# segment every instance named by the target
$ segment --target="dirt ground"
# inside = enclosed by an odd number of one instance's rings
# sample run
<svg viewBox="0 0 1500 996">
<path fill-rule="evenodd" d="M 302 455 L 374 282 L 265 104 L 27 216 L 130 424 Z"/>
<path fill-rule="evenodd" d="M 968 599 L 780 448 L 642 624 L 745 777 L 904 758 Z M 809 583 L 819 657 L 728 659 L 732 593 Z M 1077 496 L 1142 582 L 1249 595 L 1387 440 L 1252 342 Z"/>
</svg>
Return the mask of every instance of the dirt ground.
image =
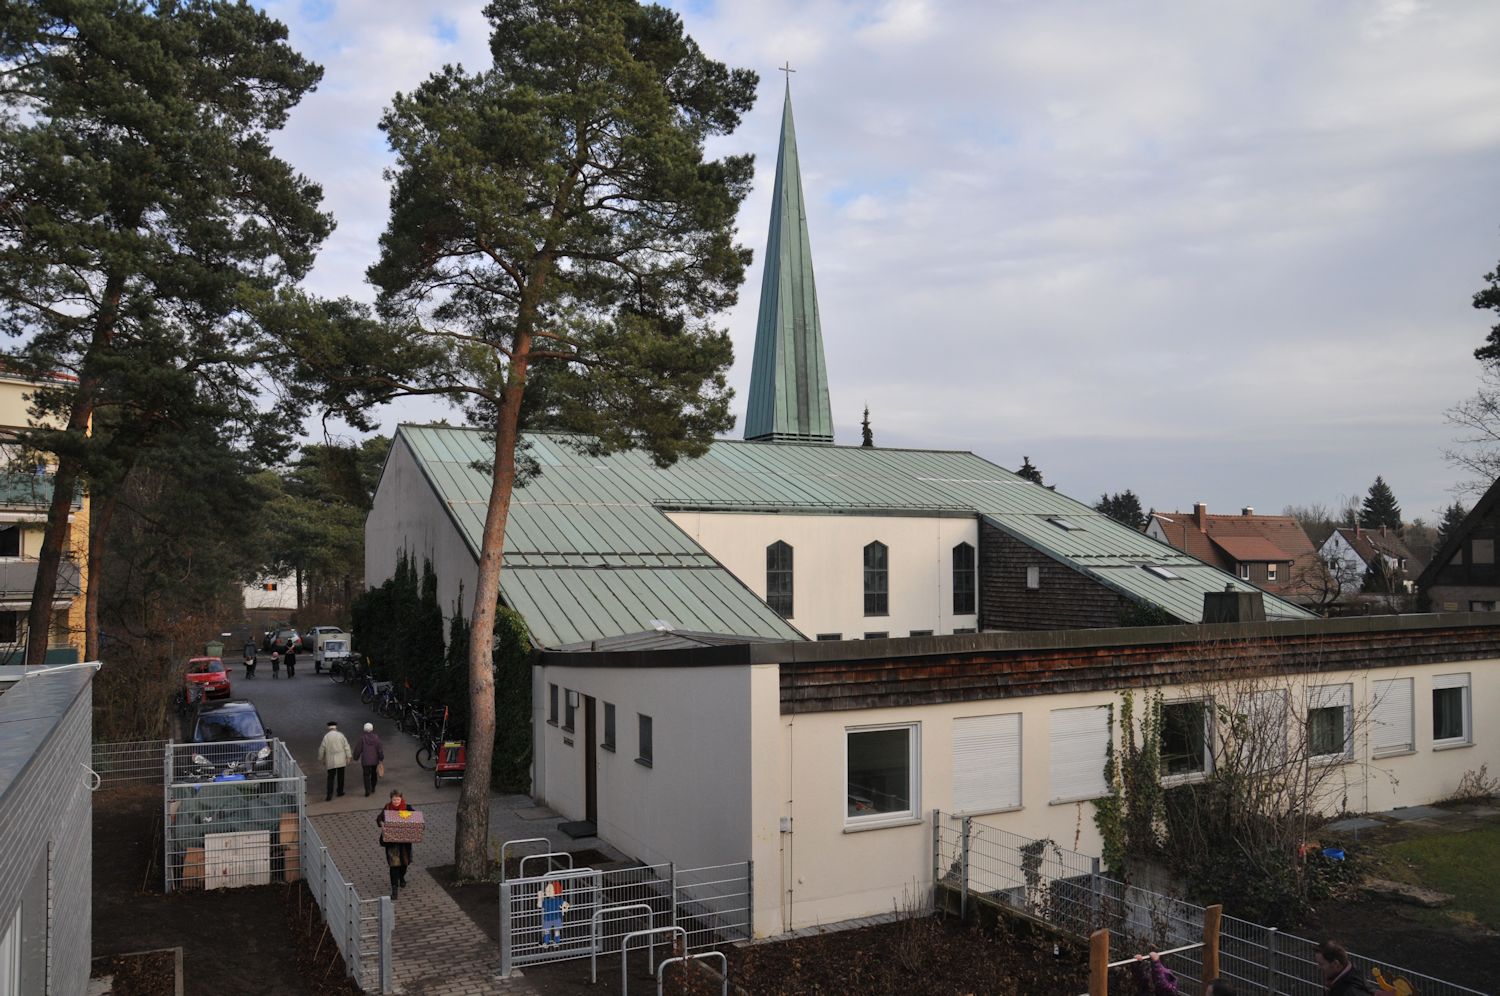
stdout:
<svg viewBox="0 0 1500 996">
<path fill-rule="evenodd" d="M 1380 958 L 1391 963 L 1485 992 L 1500 992 L 1500 935 L 1485 929 L 1448 920 L 1440 910 L 1429 910 L 1363 896 L 1329 903 L 1318 910 L 1309 925 L 1296 933 L 1311 939 L 1334 938 L 1342 941 L 1354 952 Z M 1477 874 L 1493 875 L 1496 871 L 1475 869 Z"/>
<path fill-rule="evenodd" d="M 293 996 L 341 996 L 358 992 L 349 985 L 333 944 L 322 940 L 323 924 L 303 884 L 163 894 L 161 860 L 162 789 L 151 787 L 100 790 L 94 797 L 93 842 L 93 954 L 96 958 L 160 948 L 183 946 L 185 994 L 207 996 L 275 993 Z"/>
<path fill-rule="evenodd" d="M 171 951 L 154 951 L 137 954 L 112 956 L 94 959 L 90 977 L 110 977 L 112 981 L 108 996 L 174 996 L 176 975 L 175 954 Z"/>
</svg>

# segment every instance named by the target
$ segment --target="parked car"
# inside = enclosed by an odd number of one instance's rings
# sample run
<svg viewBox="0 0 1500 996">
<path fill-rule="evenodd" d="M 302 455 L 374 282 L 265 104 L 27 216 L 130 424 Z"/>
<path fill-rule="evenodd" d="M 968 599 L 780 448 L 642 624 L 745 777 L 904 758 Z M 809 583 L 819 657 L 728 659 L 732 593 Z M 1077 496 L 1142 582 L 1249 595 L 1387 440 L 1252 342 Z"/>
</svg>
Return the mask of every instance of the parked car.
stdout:
<svg viewBox="0 0 1500 996">
<path fill-rule="evenodd" d="M 184 695 L 188 702 L 196 701 L 200 698 L 219 699 L 228 699 L 231 695 L 231 681 L 227 671 L 220 657 L 193 657 L 188 662 L 187 672 L 184 677 Z"/>
<path fill-rule="evenodd" d="M 303 648 L 301 637 L 295 628 L 283 628 L 275 633 L 272 640 L 272 650 L 284 652 L 290 647 L 295 646 L 299 653 Z"/>
<path fill-rule="evenodd" d="M 201 704 L 192 719 L 187 740 L 196 747 L 191 757 L 193 764 L 221 773 L 227 771 L 248 774 L 269 774 L 274 766 L 270 742 L 271 731 L 264 726 L 254 704 L 243 700 L 227 701 Z"/>
</svg>

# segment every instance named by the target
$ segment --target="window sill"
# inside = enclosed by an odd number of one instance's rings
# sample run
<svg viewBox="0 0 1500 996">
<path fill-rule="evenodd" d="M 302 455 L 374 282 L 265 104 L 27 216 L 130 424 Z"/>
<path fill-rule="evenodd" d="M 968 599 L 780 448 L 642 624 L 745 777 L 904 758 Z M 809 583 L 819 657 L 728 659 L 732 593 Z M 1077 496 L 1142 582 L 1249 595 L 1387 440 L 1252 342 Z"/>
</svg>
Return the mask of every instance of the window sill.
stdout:
<svg viewBox="0 0 1500 996">
<path fill-rule="evenodd" d="M 646 758 L 636 757 L 634 762 L 637 764 L 647 768 L 651 768 L 654 766 L 652 761 Z"/>
<path fill-rule="evenodd" d="M 1069 797 L 1049 800 L 1048 805 L 1052 806 L 1069 805 L 1086 802 L 1091 802 L 1108 796 L 1107 792 L 1096 795 L 1088 795 L 1080 797 Z"/>
<path fill-rule="evenodd" d="M 613 753 L 617 750 L 613 744 L 602 743 L 604 744 L 600 744 L 600 749 L 608 751 Z"/>
<path fill-rule="evenodd" d="M 906 814 L 877 820 L 872 818 L 870 823 L 846 823 L 842 831 L 845 834 L 919 825 L 924 822 L 923 818 Z"/>
<path fill-rule="evenodd" d="M 1202 783 L 1208 780 L 1209 773 L 1205 771 L 1183 773 L 1172 775 L 1160 776 L 1159 783 L 1163 788 L 1169 788 Z"/>
<path fill-rule="evenodd" d="M 571 747 L 575 745 L 573 739 L 567 736 L 563 736 L 563 745 Z"/>
<path fill-rule="evenodd" d="M 956 818 L 975 817 L 1010 813 L 1022 811 L 1025 805 L 1018 805 L 999 808 L 986 808 L 952 812 L 954 813 L 944 815 Z"/>
<path fill-rule="evenodd" d="M 1434 742 L 1432 749 L 1435 751 L 1442 751 L 1473 747 L 1475 743 L 1471 740 L 1457 741 Z"/>
<path fill-rule="evenodd" d="M 1353 761 L 1353 757 L 1346 754 L 1341 754 L 1337 755 L 1322 755 L 1309 757 L 1308 761 L 1309 765 L 1323 766 L 1347 764 Z"/>
<path fill-rule="evenodd" d="M 1372 759 L 1378 760 L 1413 755 L 1417 753 L 1415 749 L 1410 747 L 1402 748 L 1372 753 Z"/>
<path fill-rule="evenodd" d="M 559 729 L 565 734 L 571 735 L 575 734 L 576 730 L 574 726 L 563 726 Z"/>
<path fill-rule="evenodd" d="M 546 724 L 555 728 L 558 727 L 558 720 L 549 719 Z"/>
</svg>

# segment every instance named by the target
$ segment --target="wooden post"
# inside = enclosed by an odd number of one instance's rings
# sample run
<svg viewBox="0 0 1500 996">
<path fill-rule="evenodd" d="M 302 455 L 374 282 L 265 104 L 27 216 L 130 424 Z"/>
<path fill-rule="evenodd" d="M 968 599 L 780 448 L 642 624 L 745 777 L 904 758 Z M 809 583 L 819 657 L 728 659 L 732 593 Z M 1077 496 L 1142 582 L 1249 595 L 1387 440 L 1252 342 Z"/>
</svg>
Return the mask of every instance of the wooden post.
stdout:
<svg viewBox="0 0 1500 996">
<path fill-rule="evenodd" d="M 1203 939 L 1203 969 L 1205 982 L 1220 977 L 1220 930 L 1222 914 L 1222 905 L 1216 904 L 1206 908 L 1204 912 Z"/>
<path fill-rule="evenodd" d="M 1090 936 L 1090 953 L 1089 996 L 1108 996 L 1108 968 L 1110 952 L 1110 932 L 1105 928 L 1093 932 Z"/>
</svg>

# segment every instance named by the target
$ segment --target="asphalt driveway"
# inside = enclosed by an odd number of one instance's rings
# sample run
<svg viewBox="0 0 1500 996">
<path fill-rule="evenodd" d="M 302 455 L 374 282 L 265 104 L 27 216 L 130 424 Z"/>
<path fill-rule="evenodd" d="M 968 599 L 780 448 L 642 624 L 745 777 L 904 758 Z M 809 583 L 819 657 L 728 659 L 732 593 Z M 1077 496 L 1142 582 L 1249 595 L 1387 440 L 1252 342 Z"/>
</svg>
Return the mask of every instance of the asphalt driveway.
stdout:
<svg viewBox="0 0 1500 996">
<path fill-rule="evenodd" d="M 419 742 L 398 730 L 394 721 L 379 716 L 359 700 L 359 686 L 332 683 L 326 674 L 314 674 L 311 655 L 300 655 L 295 678 L 287 678 L 284 668 L 279 679 L 273 678 L 268 655 L 261 655 L 254 679 L 246 679 L 239 649 L 244 644 L 243 634 L 226 641 L 224 660 L 231 674 L 233 698 L 252 701 L 272 734 L 284 741 L 307 776 L 307 801 L 309 815 L 379 809 L 392 788 L 400 788 L 411 803 L 456 802 L 460 788 L 457 782 L 446 783 L 441 789 L 434 787 L 432 772 L 419 767 L 414 760 Z M 349 764 L 345 774 L 345 795 L 325 803 L 325 770 L 318 760 L 318 749 L 330 721 L 335 721 L 354 747 L 366 722 L 372 723 L 385 749 L 386 775 L 373 797 L 364 797 L 359 763 Z"/>
</svg>

